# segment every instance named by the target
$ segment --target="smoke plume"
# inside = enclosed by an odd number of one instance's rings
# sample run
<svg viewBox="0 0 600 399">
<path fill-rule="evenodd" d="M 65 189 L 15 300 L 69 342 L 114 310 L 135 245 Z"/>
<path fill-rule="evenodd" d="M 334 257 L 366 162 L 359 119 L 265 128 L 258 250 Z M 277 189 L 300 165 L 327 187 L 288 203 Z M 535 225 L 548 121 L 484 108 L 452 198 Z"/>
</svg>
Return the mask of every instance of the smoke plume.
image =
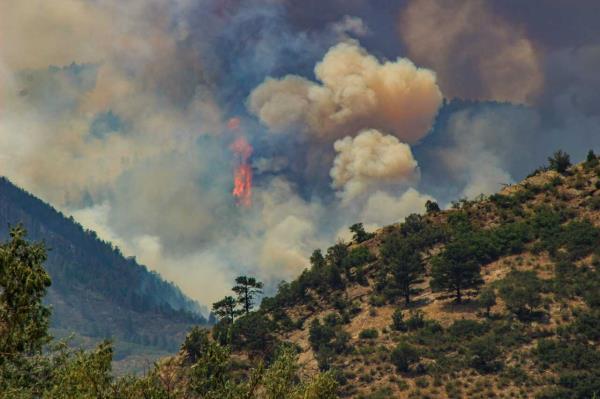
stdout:
<svg viewBox="0 0 600 399">
<path fill-rule="evenodd" d="M 393 62 L 387 61 L 382 63 L 355 42 L 341 42 L 330 49 L 315 67 L 314 72 L 319 84 L 295 75 L 289 75 L 280 79 L 268 78 L 251 93 L 248 103 L 250 111 L 274 132 L 286 131 L 295 127 L 321 138 L 338 138 L 350 130 L 357 131 L 364 128 L 375 128 L 391 132 L 402 141 L 413 143 L 426 134 L 441 102 L 442 96 L 436 82 L 435 74 L 430 70 L 418 68 L 408 59 L 400 58 Z"/>
<path fill-rule="evenodd" d="M 436 71 L 443 91 L 447 96 L 463 98 L 532 103 L 542 86 L 543 78 L 538 52 L 521 28 L 493 13 L 491 7 L 483 0 L 412 0 L 402 14 L 399 24 L 402 38 L 407 47 L 409 56 L 416 61 Z"/>
<path fill-rule="evenodd" d="M 402 222 L 404 218 L 414 213 L 422 213 L 425 208 L 425 203 L 429 200 L 435 200 L 431 196 L 419 193 L 415 188 L 410 188 L 399 196 L 392 195 L 383 191 L 376 191 L 369 197 L 361 213 L 361 219 L 367 228 L 374 228 L 379 227 L 393 223 Z"/>
<path fill-rule="evenodd" d="M 362 131 L 354 138 L 348 136 L 335 142 L 334 148 L 337 153 L 330 174 L 333 180 L 333 187 L 341 190 L 340 194 L 344 201 L 349 201 L 371 188 L 383 185 L 405 183 L 417 176 L 417 163 L 408 145 L 399 141 L 395 136 L 385 135 L 374 129 Z"/>
</svg>

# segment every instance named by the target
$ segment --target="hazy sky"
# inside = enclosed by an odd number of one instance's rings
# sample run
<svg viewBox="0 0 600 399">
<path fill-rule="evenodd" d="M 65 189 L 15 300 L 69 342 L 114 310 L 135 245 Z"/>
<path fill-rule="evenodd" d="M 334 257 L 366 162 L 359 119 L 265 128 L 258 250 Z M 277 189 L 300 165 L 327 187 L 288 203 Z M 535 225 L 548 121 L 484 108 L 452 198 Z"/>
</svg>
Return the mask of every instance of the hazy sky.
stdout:
<svg viewBox="0 0 600 399">
<path fill-rule="evenodd" d="M 307 264 L 307 256 L 314 248 L 329 246 L 357 220 L 372 228 L 401 220 L 409 214 L 422 211 L 425 200 L 434 198 L 443 206 L 456 198 L 494 192 L 504 183 L 516 182 L 542 163 L 551 152 L 561 147 L 579 161 L 590 148 L 600 149 L 600 1 L 447 0 L 19 0 L 0 0 L 0 173 L 80 221 L 177 284 L 190 296 L 208 304 L 223 296 L 238 273 L 254 274 L 271 287 L 298 274 Z M 235 154 L 231 145 L 242 136 L 254 147 L 247 161 L 253 173 L 252 206 L 239 206 L 233 196 L 234 170 L 246 158 Z"/>
</svg>

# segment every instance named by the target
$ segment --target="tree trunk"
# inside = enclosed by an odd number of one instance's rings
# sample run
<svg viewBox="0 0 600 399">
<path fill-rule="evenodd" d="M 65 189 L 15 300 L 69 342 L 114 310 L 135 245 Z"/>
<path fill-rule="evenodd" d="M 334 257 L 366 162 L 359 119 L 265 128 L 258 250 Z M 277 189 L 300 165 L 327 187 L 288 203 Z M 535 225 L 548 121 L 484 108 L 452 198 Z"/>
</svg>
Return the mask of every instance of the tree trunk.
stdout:
<svg viewBox="0 0 600 399">
<path fill-rule="evenodd" d="M 457 286 L 456 291 L 456 298 L 458 303 L 461 303 L 462 299 L 461 293 L 461 289 L 460 286 Z"/>
</svg>

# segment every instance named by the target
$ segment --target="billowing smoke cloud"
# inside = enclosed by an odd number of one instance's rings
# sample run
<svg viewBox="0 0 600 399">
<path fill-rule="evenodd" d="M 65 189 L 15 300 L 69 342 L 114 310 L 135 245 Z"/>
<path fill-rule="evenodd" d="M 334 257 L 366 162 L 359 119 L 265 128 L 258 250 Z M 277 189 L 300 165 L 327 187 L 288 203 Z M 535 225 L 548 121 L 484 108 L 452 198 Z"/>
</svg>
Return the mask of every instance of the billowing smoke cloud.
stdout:
<svg viewBox="0 0 600 399">
<path fill-rule="evenodd" d="M 396 185 L 407 182 L 416 177 L 418 173 L 416 161 L 408 145 L 399 141 L 395 136 L 385 135 L 374 129 L 362 131 L 354 138 L 348 136 L 335 142 L 333 147 L 337 153 L 330 174 L 333 180 L 333 187 L 341 190 L 340 195 L 346 203 L 371 188 L 383 185 Z"/>
<path fill-rule="evenodd" d="M 5 103 L 0 124 L 0 139 L 7 156 L 0 158 L 0 168 L 17 182 L 59 205 L 81 201 L 84 195 L 101 196 L 122 172 L 144 159 L 189 148 L 198 137 L 220 127 L 220 111 L 202 78 L 202 69 L 199 62 L 190 56 L 191 51 L 182 51 L 181 43 L 171 24 L 172 11 L 185 3 L 141 2 L 58 0 L 44 3 L 3 2 L 1 32 L 3 40 L 1 63 L 8 72 L 1 78 L 12 83 L 0 85 Z M 178 72 L 186 69 L 190 75 L 184 76 Z"/>
<path fill-rule="evenodd" d="M 368 228 L 374 228 L 402 221 L 407 216 L 414 213 L 422 214 L 425 208 L 425 203 L 429 200 L 434 200 L 431 196 L 422 194 L 413 188 L 410 188 L 398 197 L 382 191 L 377 191 L 369 197 L 361 213 L 361 219 Z"/>
<path fill-rule="evenodd" d="M 531 103 L 539 92 L 544 79 L 537 51 L 534 45 L 527 37 L 522 28 L 513 24 L 494 13 L 484 0 L 412 0 L 402 14 L 399 24 L 402 38 L 408 50 L 409 56 L 417 62 L 435 70 L 438 75 L 443 92 L 450 97 Z"/>
<path fill-rule="evenodd" d="M 434 73 L 426 69 L 417 68 L 409 59 L 400 58 L 393 62 L 387 61 L 382 63 L 355 42 L 341 42 L 330 49 L 315 67 L 315 76 L 321 83 L 316 83 L 302 77 L 290 75 L 280 79 L 269 78 L 251 93 L 248 103 L 249 109 L 266 125 L 273 131 L 280 132 L 295 128 L 306 129 L 308 133 L 323 138 L 340 137 L 350 130 L 356 131 L 362 128 L 375 128 L 391 132 L 405 142 L 415 142 L 426 134 L 441 102 L 442 98 Z"/>
</svg>

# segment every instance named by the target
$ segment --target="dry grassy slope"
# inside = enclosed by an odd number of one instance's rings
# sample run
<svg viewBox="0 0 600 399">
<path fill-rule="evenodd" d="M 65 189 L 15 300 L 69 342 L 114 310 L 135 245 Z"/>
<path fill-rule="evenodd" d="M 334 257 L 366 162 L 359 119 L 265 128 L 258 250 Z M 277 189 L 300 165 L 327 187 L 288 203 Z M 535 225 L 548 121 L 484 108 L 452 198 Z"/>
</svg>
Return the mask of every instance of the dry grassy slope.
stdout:
<svg viewBox="0 0 600 399">
<path fill-rule="evenodd" d="M 385 386 L 397 397 L 447 397 L 443 385 L 435 384 L 430 377 L 418 377 L 398 374 L 390 363 L 377 358 L 378 350 L 368 349 L 379 347 L 379 351 L 390 351 L 400 333 L 390 331 L 391 316 L 397 305 L 372 306 L 368 299 L 373 290 L 373 277 L 378 266 L 375 262 L 368 266 L 369 286 L 349 285 L 344 293 L 350 301 L 359 304 L 361 311 L 344 328 L 352 337 L 350 344 L 360 353 L 344 356 L 335 364 L 348 374 L 357 376 L 348 380 L 349 396 L 356 397 L 373 393 Z M 586 171 L 580 164 L 571 168 L 572 176 L 560 176 L 554 171 L 545 172 L 503 189 L 500 194 L 511 195 L 525 188 L 535 186 L 542 187 L 558 176 L 563 180 L 555 193 L 542 190 L 522 206 L 527 211 L 543 203 L 555 205 L 561 203 L 575 212 L 578 218 L 587 218 L 600 227 L 600 212 L 591 210 L 587 204 L 590 198 L 600 196 L 600 190 L 595 189 L 598 178 L 596 170 Z M 421 310 L 428 319 L 438 320 L 445 328 L 457 319 L 483 319 L 478 303 L 472 295 L 463 304 L 457 304 L 445 295 L 431 292 L 428 275 L 420 286 L 422 292 L 416 296 L 411 308 Z M 318 369 L 314 354 L 308 341 L 310 320 L 322 317 L 335 310 L 327 298 L 320 298 L 321 308 L 316 310 L 303 305 L 285 309 L 293 320 L 300 318 L 306 319 L 302 329 L 285 333 L 279 338 L 298 344 L 302 349 L 300 359 L 305 373 L 314 373 Z M 486 284 L 499 280 L 512 268 L 523 270 L 535 270 L 541 278 L 550 278 L 553 274 L 553 264 L 546 253 L 535 255 L 528 250 L 521 254 L 503 257 L 483 267 L 482 274 Z M 471 397 L 476 393 L 483 393 L 486 398 L 493 392 L 500 397 L 533 397 L 533 393 L 515 385 L 499 388 L 494 376 L 481 375 L 468 369 L 454 377 L 468 388 L 463 387 L 463 397 Z M 469 214 L 472 221 L 486 228 L 502 224 L 502 211 L 486 198 L 463 207 Z M 551 320 L 538 328 L 550 329 L 570 318 L 570 311 L 574 306 L 584 306 L 580 303 L 572 303 L 567 307 L 553 302 L 546 306 Z M 373 254 L 378 254 L 381 241 L 391 231 L 398 229 L 397 224 L 378 230 L 374 238 L 362 244 L 368 247 Z M 366 328 L 379 329 L 379 337 L 374 340 L 359 340 L 359 332 Z M 424 216 L 434 223 L 442 223 L 453 210 L 447 210 L 437 214 Z M 524 347 L 506 357 L 508 365 L 512 358 L 518 358 L 520 352 L 530 348 Z M 506 312 L 501 301 L 491 311 L 500 314 Z M 400 388 L 398 380 L 404 380 L 409 386 Z M 428 260 L 436 249 L 423 255 Z M 416 382 L 425 386 L 423 379 L 427 380 L 427 387 L 417 387 Z M 579 262 L 589 263 L 591 259 L 585 259 Z M 388 397 L 390 391 L 379 397 Z"/>
</svg>

